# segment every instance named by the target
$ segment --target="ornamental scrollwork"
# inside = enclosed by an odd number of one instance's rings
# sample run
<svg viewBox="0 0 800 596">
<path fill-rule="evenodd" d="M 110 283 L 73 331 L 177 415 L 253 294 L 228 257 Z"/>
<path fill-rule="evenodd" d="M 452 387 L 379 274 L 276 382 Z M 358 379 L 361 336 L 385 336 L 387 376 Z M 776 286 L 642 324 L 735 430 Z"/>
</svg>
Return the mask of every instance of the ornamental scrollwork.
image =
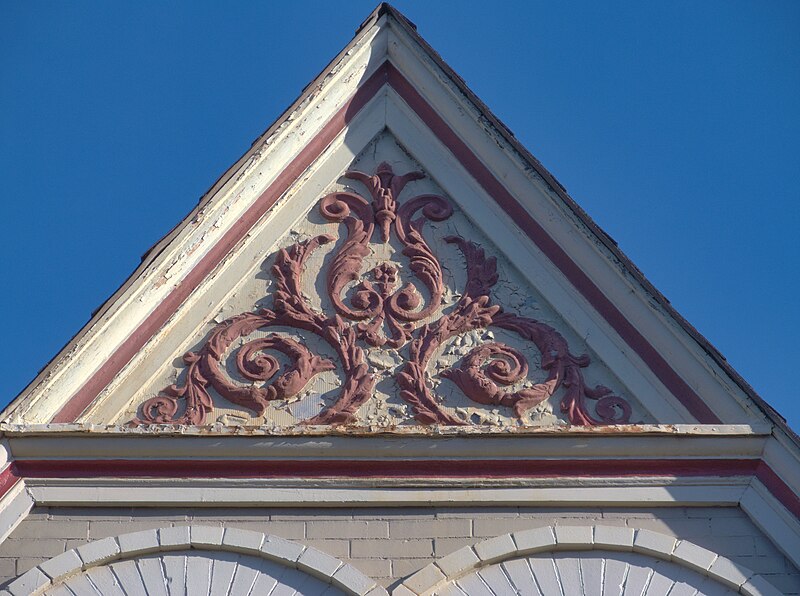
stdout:
<svg viewBox="0 0 800 596">
<path fill-rule="evenodd" d="M 446 198 L 431 194 L 418 195 L 399 203 L 398 198 L 407 183 L 425 177 L 420 171 L 397 176 L 385 162 L 371 175 L 356 171 L 346 172 L 345 177 L 363 183 L 371 198 L 349 191 L 332 192 L 319 201 L 319 211 L 326 220 L 343 225 L 347 235 L 331 259 L 326 275 L 326 288 L 334 312 L 330 316 L 313 307 L 303 293 L 302 277 L 309 257 L 320 247 L 337 239 L 324 233 L 279 250 L 271 272 L 276 284 L 271 307 L 237 315 L 215 326 L 201 348 L 183 355 L 187 370 L 182 384 L 171 385 L 143 403 L 139 415 L 130 424 L 205 424 L 214 407 L 211 388 L 228 401 L 262 416 L 271 402 L 287 401 L 299 395 L 317 374 L 342 368 L 344 377 L 336 400 L 316 415 L 301 422 L 308 425 L 344 425 L 358 423 L 357 412 L 375 394 L 375 377 L 367 360 L 365 347 L 404 350 L 406 359 L 394 376 L 401 397 L 419 424 L 464 425 L 471 422 L 448 411 L 430 383 L 429 363 L 449 339 L 471 331 L 492 328 L 505 330 L 534 345 L 541 355 L 541 369 L 548 376 L 539 383 L 511 390 L 528 376 L 529 364 L 520 350 L 495 340 L 475 347 L 458 363 L 438 375 L 454 383 L 467 398 L 480 405 L 507 407 L 520 421 L 533 408 L 563 389 L 560 408 L 571 424 L 586 426 L 629 422 L 632 411 L 628 402 L 604 386 L 588 386 L 581 370 L 589 365 L 588 355 L 574 356 L 562 334 L 543 322 L 505 311 L 491 300 L 491 289 L 498 283 L 497 263 L 481 247 L 457 235 L 443 239 L 458 247 L 466 262 L 467 280 L 460 298 L 451 308 L 441 311 L 445 287 L 441 264 L 422 234 L 426 221 L 446 221 L 454 212 Z M 415 282 L 400 283 L 399 267 L 388 261 L 363 272 L 374 236 L 384 245 L 394 238 L 402 248 Z M 267 332 L 278 325 L 316 336 L 334 348 L 338 362 L 313 354 L 303 343 L 278 332 Z M 226 359 L 230 351 L 236 372 L 251 384 L 233 381 L 227 373 Z M 274 355 L 277 351 L 289 361 L 282 367 Z M 255 331 L 266 332 L 265 336 L 246 341 Z"/>
</svg>

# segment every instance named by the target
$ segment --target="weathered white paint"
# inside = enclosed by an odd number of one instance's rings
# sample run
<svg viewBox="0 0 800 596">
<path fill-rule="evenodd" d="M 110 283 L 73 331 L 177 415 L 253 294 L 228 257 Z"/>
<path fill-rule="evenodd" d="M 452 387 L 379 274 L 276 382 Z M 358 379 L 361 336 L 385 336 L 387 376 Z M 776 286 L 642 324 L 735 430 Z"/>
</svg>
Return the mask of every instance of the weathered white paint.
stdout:
<svg viewBox="0 0 800 596">
<path fill-rule="evenodd" d="M 596 594 L 707 594 L 712 595 L 734 593 L 757 595 L 778 595 L 778 590 L 750 570 L 695 544 L 650 530 L 622 531 L 618 528 L 598 526 L 572 526 L 568 527 L 545 527 L 499 536 L 460 550 L 432 563 L 404 581 L 402 585 L 409 593 L 421 595 L 440 594 L 496 595 L 518 593 L 519 585 L 537 586 L 537 591 L 528 593 L 581 595 Z M 607 566 L 610 573 L 606 584 L 605 571 Z"/>
<path fill-rule="evenodd" d="M 312 596 L 343 594 L 361 596 L 385 596 L 386 591 L 369 578 L 352 567 L 315 549 L 262 533 L 239 529 L 190 526 L 131 533 L 101 540 L 67 552 L 32 569 L 9 584 L 6 590 L 16 596 L 64 594 L 65 587 L 77 596 L 103 594 L 163 594 L 169 596 L 184 594 L 245 596 L 250 593 L 297 594 Z"/>
<path fill-rule="evenodd" d="M 13 457 L 17 459 L 46 459 L 54 457 L 77 459 L 111 458 L 206 459 L 249 457 L 298 458 L 452 458 L 518 458 L 535 454 L 540 458 L 588 459 L 705 457 L 710 458 L 759 458 L 770 436 L 768 429 L 743 425 L 638 425 L 607 427 L 533 428 L 483 430 L 480 434 L 465 433 L 463 429 L 439 429 L 434 433 L 415 427 L 389 433 L 377 431 L 359 437 L 340 429 L 309 427 L 305 435 L 291 435 L 278 429 L 199 427 L 140 429 L 71 425 L 68 431 L 59 426 L 31 426 L 13 427 L 6 425 L 1 427 L 9 438 Z"/>
</svg>

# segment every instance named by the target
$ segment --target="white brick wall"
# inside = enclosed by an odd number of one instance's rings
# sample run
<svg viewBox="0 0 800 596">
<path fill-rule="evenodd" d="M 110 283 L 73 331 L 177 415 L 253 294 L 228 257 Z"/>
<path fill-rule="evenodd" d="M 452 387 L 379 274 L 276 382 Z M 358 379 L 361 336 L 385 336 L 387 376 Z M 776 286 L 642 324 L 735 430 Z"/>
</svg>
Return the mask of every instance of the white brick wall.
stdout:
<svg viewBox="0 0 800 596">
<path fill-rule="evenodd" d="M 584 509 L 508 508 L 431 508 L 341 509 L 206 509 L 36 508 L 0 547 L 0 582 L 4 582 L 45 560 L 88 542 L 135 531 L 196 524 L 256 531 L 275 535 L 316 548 L 353 566 L 386 586 L 394 585 L 431 562 L 464 547 L 502 534 L 548 526 L 599 525 L 651 530 L 685 540 L 724 556 L 762 575 L 785 594 L 800 594 L 800 574 L 738 508 Z"/>
</svg>

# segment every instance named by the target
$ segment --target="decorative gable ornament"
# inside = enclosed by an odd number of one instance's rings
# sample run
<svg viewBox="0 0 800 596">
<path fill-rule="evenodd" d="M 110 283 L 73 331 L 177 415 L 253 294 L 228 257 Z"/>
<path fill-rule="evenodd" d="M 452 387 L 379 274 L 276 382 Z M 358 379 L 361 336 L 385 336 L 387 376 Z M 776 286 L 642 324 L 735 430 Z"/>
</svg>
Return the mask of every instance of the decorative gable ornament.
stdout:
<svg viewBox="0 0 800 596">
<path fill-rule="evenodd" d="M 215 408 L 211 389 L 224 398 L 262 417 L 271 401 L 297 398 L 316 374 L 337 369 L 333 360 L 313 354 L 304 344 L 278 333 L 247 340 L 256 331 L 283 325 L 326 341 L 336 353 L 344 374 L 336 401 L 302 424 L 364 424 L 358 412 L 373 396 L 376 383 L 364 347 L 398 350 L 404 363 L 393 376 L 401 399 L 409 406 L 414 419 L 420 424 L 468 425 L 470 420 L 446 410 L 446 403 L 430 388 L 430 365 L 435 353 L 450 339 L 478 329 L 503 328 L 534 344 L 540 355 L 540 368 L 547 378 L 530 386 L 514 387 L 528 378 L 529 366 L 524 354 L 503 342 L 487 341 L 471 349 L 455 366 L 439 371 L 439 376 L 455 383 L 472 402 L 485 406 L 510 408 L 522 424 L 530 410 L 564 387 L 560 408 L 575 425 L 629 422 L 631 406 L 604 386 L 588 387 L 580 370 L 590 364 L 588 356 L 574 356 L 562 335 L 545 323 L 509 312 L 492 303 L 491 292 L 498 280 L 496 260 L 475 243 L 460 236 L 446 236 L 443 241 L 458 245 L 466 262 L 467 278 L 458 300 L 442 310 L 445 288 L 442 265 L 424 238 L 424 221 L 445 221 L 454 211 L 446 198 L 430 193 L 399 199 L 406 183 L 426 177 L 418 170 L 396 176 L 390 164 L 383 161 L 372 175 L 351 169 L 344 177 L 364 184 L 372 198 L 343 190 L 325 195 L 317 205 L 325 220 L 341 224 L 347 233 L 327 266 L 327 273 L 320 272 L 332 309 L 327 313 L 312 307 L 304 290 L 307 260 L 320 247 L 338 240 L 333 234 L 321 234 L 280 249 L 271 270 L 277 286 L 271 295 L 273 307 L 236 315 L 218 324 L 198 352 L 187 352 L 182 358 L 188 368 L 182 385 L 172 385 L 142 404 L 142 414 L 133 424 L 205 424 Z M 398 253 L 374 266 L 364 266 L 373 242 L 385 245 L 396 238 L 409 265 L 401 267 Z M 238 381 L 227 373 L 224 361 L 228 357 L 234 362 Z M 282 353 L 289 361 L 282 369 L 274 353 Z M 402 282 L 400 270 L 408 271 L 408 278 Z M 587 401 L 595 404 L 593 413 Z"/>
</svg>

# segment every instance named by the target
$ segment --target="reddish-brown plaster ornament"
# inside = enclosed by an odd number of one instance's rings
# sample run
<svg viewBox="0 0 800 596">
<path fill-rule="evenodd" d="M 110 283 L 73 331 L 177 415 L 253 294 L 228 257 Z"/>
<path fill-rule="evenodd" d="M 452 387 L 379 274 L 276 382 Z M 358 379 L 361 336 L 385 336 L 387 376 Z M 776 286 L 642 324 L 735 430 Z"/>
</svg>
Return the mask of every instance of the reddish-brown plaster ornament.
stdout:
<svg viewBox="0 0 800 596">
<path fill-rule="evenodd" d="M 209 387 L 230 401 L 262 416 L 269 402 L 296 397 L 318 373 L 336 369 L 333 361 L 314 355 L 297 340 L 275 333 L 243 343 L 236 351 L 236 369 L 251 385 L 236 383 L 227 376 L 223 362 L 231 345 L 256 331 L 278 325 L 316 335 L 334 348 L 345 376 L 336 402 L 302 424 L 357 424 L 357 411 L 373 396 L 375 379 L 368 366 L 362 342 L 373 347 L 407 348 L 406 364 L 395 375 L 401 398 L 411 406 L 415 419 L 422 424 L 465 425 L 471 422 L 447 410 L 428 385 L 428 366 L 435 352 L 450 338 L 476 329 L 503 328 L 534 344 L 541 354 L 541 366 L 548 376 L 543 382 L 511 392 L 501 390 L 526 378 L 529 366 L 521 351 L 497 341 L 474 347 L 458 365 L 442 372 L 440 376 L 455 383 L 471 401 L 482 405 L 509 407 L 521 421 L 529 410 L 563 388 L 560 407 L 572 424 L 589 425 L 629 422 L 631 411 L 629 403 L 604 386 L 587 387 L 580 370 L 590 364 L 588 356 L 573 356 L 561 333 L 541 322 L 503 311 L 501 306 L 491 304 L 490 292 L 498 280 L 496 260 L 477 245 L 457 235 L 445 238 L 459 247 L 467 263 L 467 284 L 458 302 L 435 320 L 430 320 L 443 301 L 444 287 L 442 267 L 422 235 L 425 220 L 443 221 L 454 213 L 448 201 L 439 195 L 418 195 L 399 204 L 398 197 L 407 183 L 425 177 L 420 171 L 397 176 L 389 165 L 383 162 L 372 176 L 352 170 L 344 177 L 364 183 L 373 201 L 352 192 L 333 192 L 320 200 L 320 211 L 327 220 L 344 224 L 348 235 L 334 257 L 327 273 L 326 287 L 335 311 L 331 316 L 313 309 L 303 295 L 301 278 L 308 258 L 318 247 L 336 239 L 323 234 L 280 250 L 271 271 L 278 285 L 273 295 L 273 308 L 237 315 L 216 326 L 201 349 L 183 356 L 188 368 L 183 385 L 169 387 L 143 403 L 140 416 L 132 424 L 204 424 L 214 406 Z M 368 280 L 361 271 L 377 226 L 381 243 L 385 243 L 395 234 L 415 278 L 427 289 L 428 299 L 425 305 L 418 288 L 409 282 L 398 288 L 399 272 L 396 264 L 384 262 L 370 270 Z M 290 361 L 281 374 L 277 359 L 266 351 L 281 351 Z M 590 413 L 589 400 L 595 402 L 594 413 Z M 349 305 L 343 296 L 350 289 Z M 178 399 L 185 401 L 180 414 Z"/>
</svg>

